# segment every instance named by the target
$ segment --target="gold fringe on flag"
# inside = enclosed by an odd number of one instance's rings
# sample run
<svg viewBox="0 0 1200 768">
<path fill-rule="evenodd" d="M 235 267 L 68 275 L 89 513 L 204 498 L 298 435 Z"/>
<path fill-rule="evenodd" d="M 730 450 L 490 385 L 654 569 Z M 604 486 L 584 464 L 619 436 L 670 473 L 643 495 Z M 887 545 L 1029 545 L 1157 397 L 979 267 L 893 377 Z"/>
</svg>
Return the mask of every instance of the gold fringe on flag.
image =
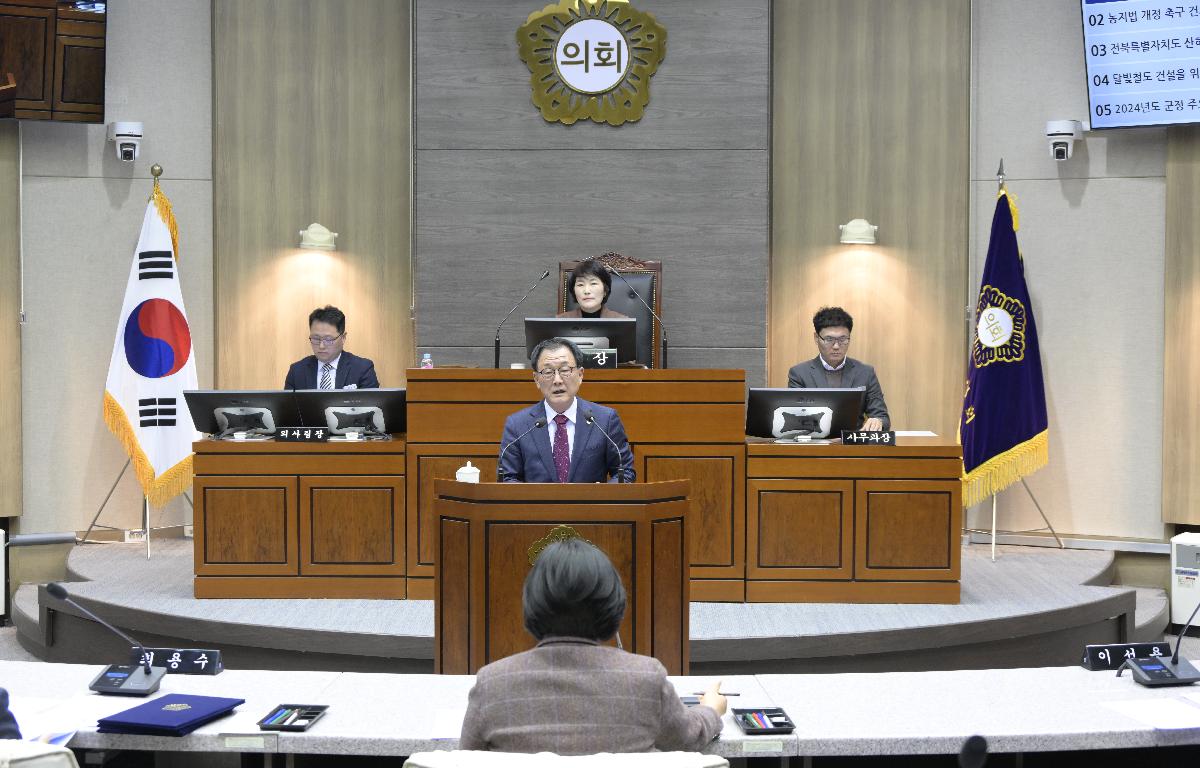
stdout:
<svg viewBox="0 0 1200 768">
<path fill-rule="evenodd" d="M 1002 187 L 997 196 L 1006 196 L 1008 202 L 1012 220 L 1014 233 L 1019 231 L 1019 213 L 1015 199 L 1012 194 L 1008 191 L 1006 187 Z"/>
<path fill-rule="evenodd" d="M 1048 429 L 1031 438 L 997 455 L 974 469 L 962 478 L 963 488 L 963 507 L 967 508 L 981 502 L 1003 490 L 1010 485 L 1048 464 Z"/>
<path fill-rule="evenodd" d="M 156 478 L 154 468 L 140 447 L 133 429 L 124 410 L 114 397 L 106 391 L 104 396 L 103 411 L 104 420 L 111 432 L 120 442 L 128 455 L 144 494 L 152 506 L 161 507 L 191 486 L 193 479 L 193 461 L 190 455 Z"/>
<path fill-rule="evenodd" d="M 175 259 L 179 259 L 178 227 L 170 201 L 162 191 L 157 178 L 155 178 L 151 198 L 160 217 L 169 230 L 172 241 Z"/>
</svg>

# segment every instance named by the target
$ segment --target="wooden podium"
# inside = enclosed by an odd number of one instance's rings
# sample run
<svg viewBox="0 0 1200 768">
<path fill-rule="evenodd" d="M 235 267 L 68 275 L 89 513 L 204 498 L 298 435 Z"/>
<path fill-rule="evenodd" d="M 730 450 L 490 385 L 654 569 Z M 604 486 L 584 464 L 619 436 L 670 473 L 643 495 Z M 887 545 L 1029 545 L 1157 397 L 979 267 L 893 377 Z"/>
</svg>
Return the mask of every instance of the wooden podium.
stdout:
<svg viewBox="0 0 1200 768">
<path fill-rule="evenodd" d="M 559 528 L 564 525 L 605 552 L 619 572 L 627 592 L 627 610 L 619 634 L 627 651 L 657 657 L 672 675 L 688 675 L 689 629 L 688 530 L 684 520 L 688 511 L 689 481 L 623 484 L 579 484 L 461 483 L 449 480 L 434 481 L 434 504 L 437 517 L 435 592 L 435 671 L 444 674 L 475 674 L 484 664 L 533 647 L 535 643 L 523 626 L 522 587 L 531 566 L 529 554 L 565 532 Z"/>
<path fill-rule="evenodd" d="M 689 526 L 691 530 L 689 557 L 692 597 L 696 600 L 743 601 L 745 593 L 745 372 L 741 370 L 622 369 L 586 371 L 579 396 L 618 410 L 632 448 L 638 483 L 690 479 Z M 530 370 L 438 368 L 408 370 L 407 500 L 408 520 L 407 553 L 408 598 L 431 599 L 434 570 L 434 481 L 454 477 L 456 469 L 470 460 L 480 468 L 483 480 L 494 480 L 505 416 L 536 403 L 540 398 Z"/>
</svg>

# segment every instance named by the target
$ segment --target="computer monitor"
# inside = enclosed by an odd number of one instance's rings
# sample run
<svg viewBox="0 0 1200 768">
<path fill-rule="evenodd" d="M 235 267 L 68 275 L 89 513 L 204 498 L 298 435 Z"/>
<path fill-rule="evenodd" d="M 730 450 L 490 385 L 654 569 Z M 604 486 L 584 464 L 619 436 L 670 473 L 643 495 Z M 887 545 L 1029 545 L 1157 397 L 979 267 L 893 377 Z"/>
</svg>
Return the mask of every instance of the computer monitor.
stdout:
<svg viewBox="0 0 1200 768">
<path fill-rule="evenodd" d="M 286 391 L 185 391 L 184 396 L 197 430 L 221 438 L 236 432 L 243 432 L 256 435 L 272 435 L 278 428 L 295 423 L 298 417 L 297 403 L 292 392 Z"/>
<path fill-rule="evenodd" d="M 566 338 L 576 343 L 586 355 L 588 349 L 616 349 L 617 362 L 622 363 L 636 360 L 636 336 L 637 322 L 635 318 L 564 318 L 537 317 L 525 319 L 525 328 L 527 356 L 531 354 L 540 342 L 555 337 Z M 582 367 L 596 367 L 587 361 L 577 361 Z"/>
<path fill-rule="evenodd" d="M 865 387 L 851 388 L 750 388 L 749 393 L 746 426 L 746 434 L 757 437 L 792 438 L 804 435 L 813 438 L 840 438 L 842 430 L 854 430 L 859 427 L 865 398 Z"/>
<path fill-rule="evenodd" d="M 288 426 L 326 427 L 332 435 L 344 435 L 350 432 L 358 432 L 368 435 L 379 435 L 406 432 L 406 389 L 400 388 L 369 389 L 298 390 L 294 393 L 297 400 L 302 421 Z"/>
</svg>

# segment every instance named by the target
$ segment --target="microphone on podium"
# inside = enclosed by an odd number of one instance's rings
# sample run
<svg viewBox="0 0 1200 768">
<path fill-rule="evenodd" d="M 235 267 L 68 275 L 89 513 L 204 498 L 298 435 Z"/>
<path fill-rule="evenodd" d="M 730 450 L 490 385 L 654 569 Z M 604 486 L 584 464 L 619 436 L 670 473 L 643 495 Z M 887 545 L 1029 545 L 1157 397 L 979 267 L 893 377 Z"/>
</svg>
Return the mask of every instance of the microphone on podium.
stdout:
<svg viewBox="0 0 1200 768">
<path fill-rule="evenodd" d="M 618 453 L 619 461 L 618 474 L 617 472 L 618 483 L 625 483 L 624 469 L 625 467 L 623 453 L 618 445 L 609 434 L 599 423 L 594 414 L 589 411 L 586 415 L 585 421 L 590 425 L 596 427 L 605 437 Z"/>
<path fill-rule="evenodd" d="M 635 298 L 649 311 L 652 316 L 658 323 L 662 333 L 662 369 L 668 368 L 668 336 L 667 329 L 661 318 L 655 311 L 650 304 L 646 302 L 634 287 L 620 271 L 610 265 L 604 264 L 605 269 L 620 278 L 630 290 L 631 295 Z"/>
<path fill-rule="evenodd" d="M 551 274 L 548 268 L 533 282 L 526 293 L 512 308 L 497 327 L 494 342 L 494 368 L 500 369 L 500 331 L 505 322 L 528 297 L 539 284 Z"/>
<path fill-rule="evenodd" d="M 504 446 L 500 454 L 497 467 L 497 482 L 504 482 L 503 465 L 504 457 L 508 449 L 518 442 L 531 432 L 546 426 L 546 420 L 538 418 L 533 425 L 522 433 L 515 439 Z"/>
</svg>

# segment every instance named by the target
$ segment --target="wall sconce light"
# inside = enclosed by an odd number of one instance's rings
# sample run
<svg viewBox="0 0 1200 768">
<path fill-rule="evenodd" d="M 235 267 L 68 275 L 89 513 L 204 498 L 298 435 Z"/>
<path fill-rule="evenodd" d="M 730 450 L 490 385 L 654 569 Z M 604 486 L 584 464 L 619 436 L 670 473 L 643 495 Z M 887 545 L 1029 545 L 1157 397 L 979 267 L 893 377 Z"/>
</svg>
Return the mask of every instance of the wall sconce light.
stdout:
<svg viewBox="0 0 1200 768">
<path fill-rule="evenodd" d="M 299 232 L 301 249 L 328 250 L 332 251 L 336 249 L 335 241 L 338 235 L 320 224 L 314 222 L 306 229 Z"/>
<path fill-rule="evenodd" d="M 876 232 L 878 227 L 869 223 L 866 219 L 854 219 L 843 225 L 839 225 L 840 234 L 840 244 L 876 244 Z"/>
</svg>

